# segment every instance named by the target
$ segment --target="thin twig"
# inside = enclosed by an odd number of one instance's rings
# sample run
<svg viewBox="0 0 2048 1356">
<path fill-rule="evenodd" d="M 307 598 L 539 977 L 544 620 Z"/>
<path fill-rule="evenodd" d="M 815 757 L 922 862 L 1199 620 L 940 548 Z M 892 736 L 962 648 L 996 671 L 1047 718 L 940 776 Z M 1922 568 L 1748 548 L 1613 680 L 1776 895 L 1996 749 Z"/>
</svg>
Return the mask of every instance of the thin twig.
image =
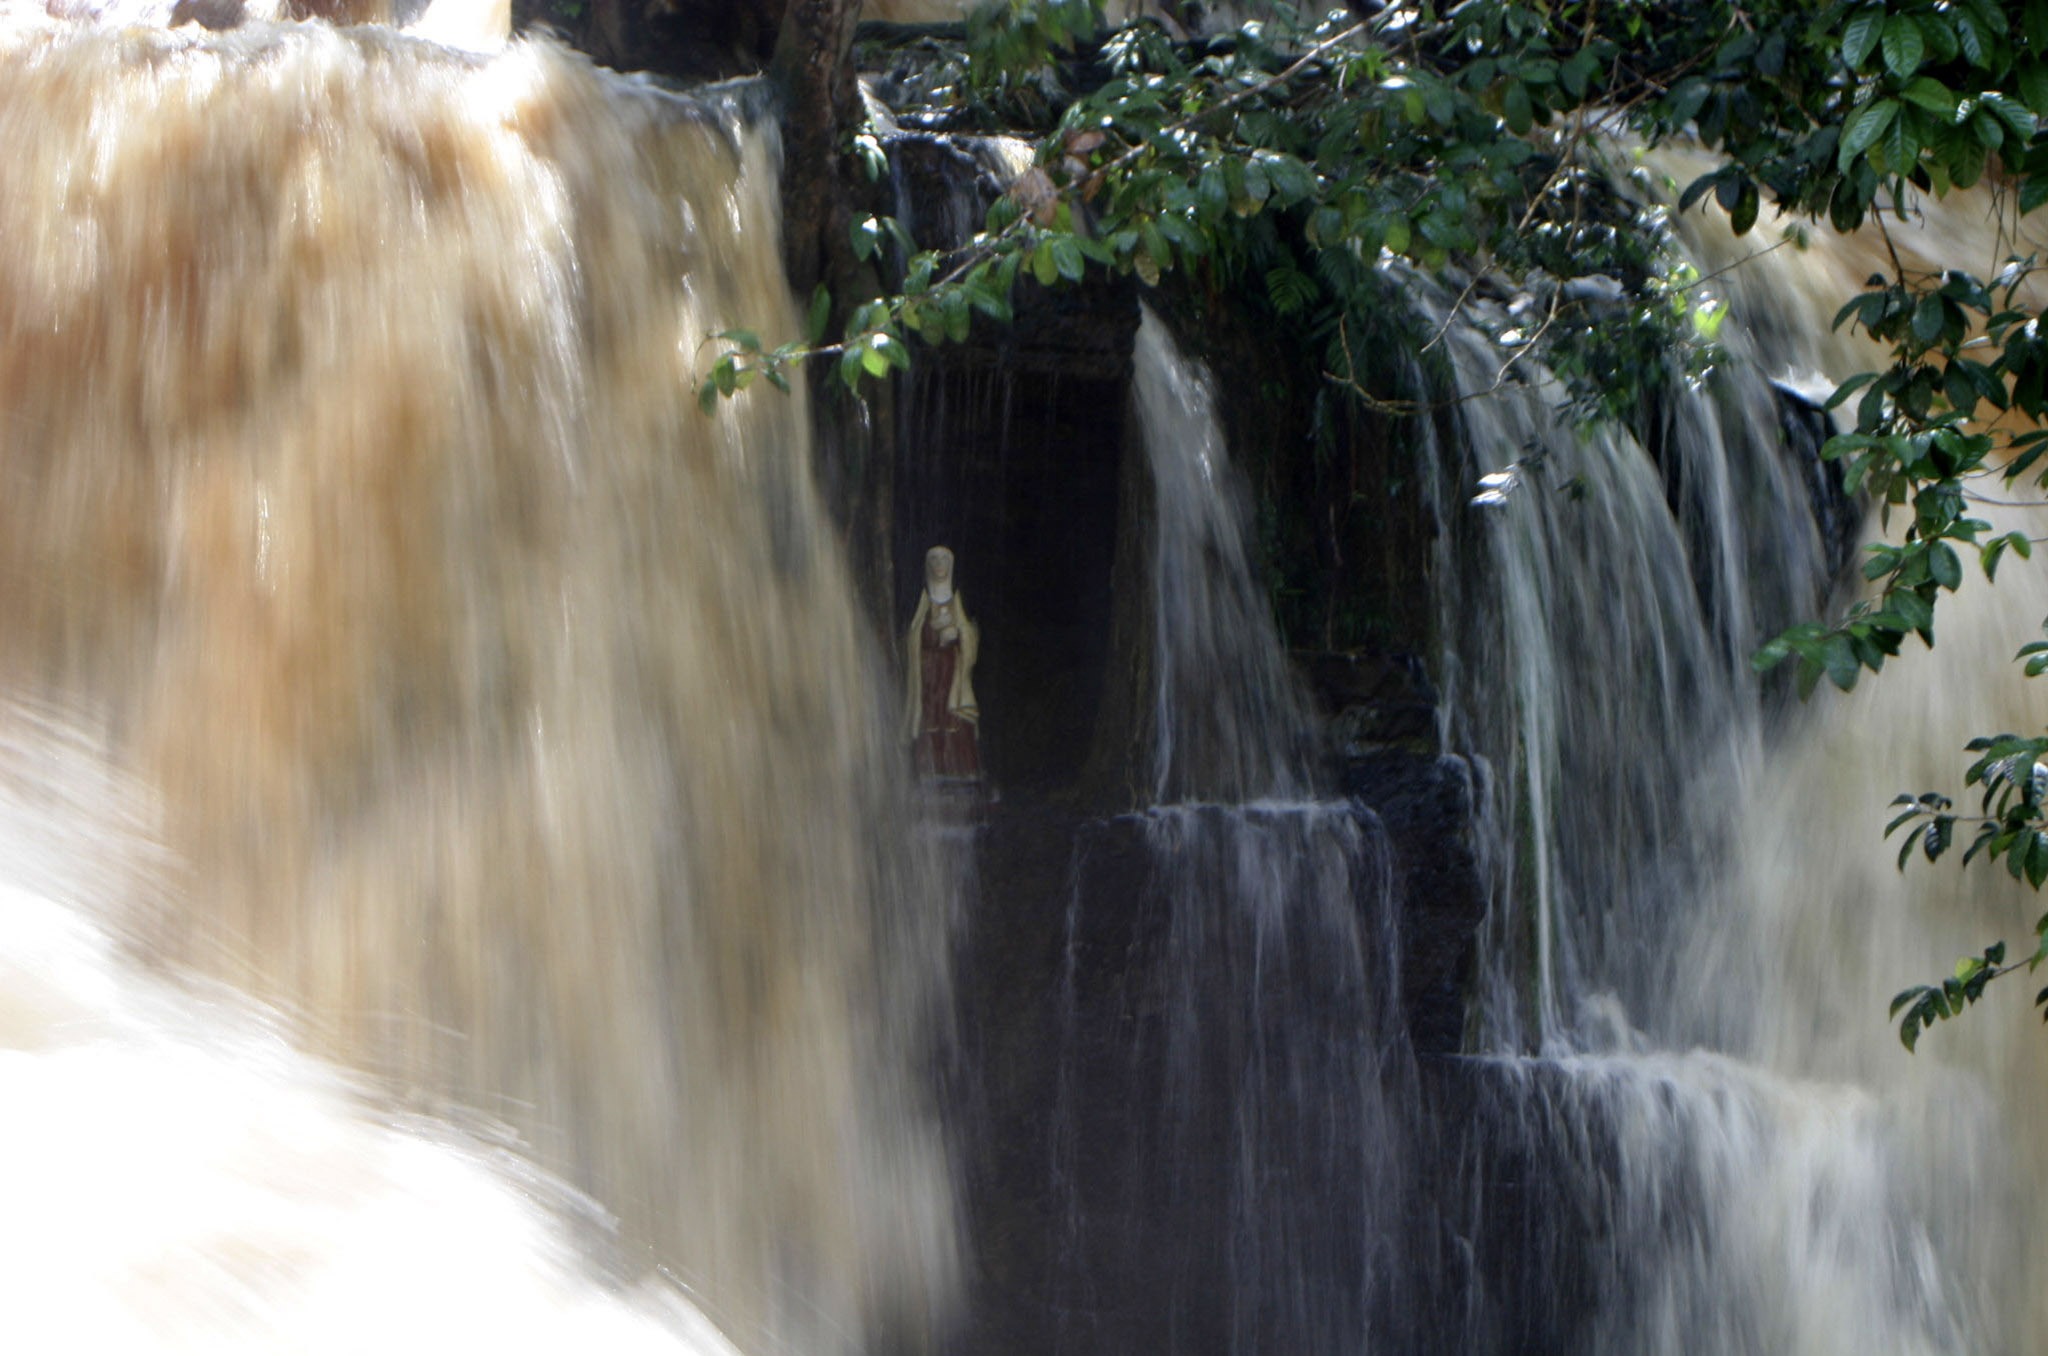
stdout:
<svg viewBox="0 0 2048 1356">
<path fill-rule="evenodd" d="M 1429 341 L 1418 350 L 1418 355 L 1427 354 L 1443 340 L 1457 320 L 1464 306 L 1484 274 L 1484 270 L 1476 270 L 1446 313 L 1443 321 Z"/>
<path fill-rule="evenodd" d="M 1288 67 L 1256 85 L 1248 87 L 1214 105 L 1161 128 L 1158 134 L 1163 135 L 1188 129 L 1200 121 L 1221 113 L 1287 82 L 1329 51 L 1371 26 L 1369 21 L 1362 21 L 1347 28 L 1311 48 Z M 1080 184 L 1078 191 L 1085 198 L 1098 188 L 1106 176 L 1125 167 L 1140 157 L 1150 146 L 1150 142 L 1140 142 L 1093 171 Z"/>
<path fill-rule="evenodd" d="M 1675 292 L 1684 293 L 1700 287 L 1761 257 L 1784 247 L 1791 242 L 1786 239 L 1782 239 L 1777 243 L 1755 251 L 1718 269 L 1704 275 L 1685 285 L 1669 289 Z"/>
<path fill-rule="evenodd" d="M 1975 503 L 2001 507 L 2048 507 L 2048 500 L 2009 500 L 1990 497 L 1968 489 L 1963 489 L 1962 493 L 1965 499 Z"/>
<path fill-rule="evenodd" d="M 1325 369 L 1322 377 L 1348 390 L 1368 408 L 1380 413 L 1395 415 L 1420 415 L 1448 410 L 1470 402 L 1487 399 L 1507 388 L 1509 373 L 1516 365 L 1534 352 L 1537 342 L 1555 318 L 1556 300 L 1554 296 L 1552 313 L 1522 347 L 1498 371 L 1492 384 L 1480 390 L 1461 393 L 1448 399 L 1432 401 L 1390 400 L 1375 394 L 1359 383 L 1355 376 L 1343 376 Z M 1348 340 L 1348 321 L 1340 321 L 1339 336 L 1348 369 L 1355 374 L 1357 365 Z"/>
</svg>

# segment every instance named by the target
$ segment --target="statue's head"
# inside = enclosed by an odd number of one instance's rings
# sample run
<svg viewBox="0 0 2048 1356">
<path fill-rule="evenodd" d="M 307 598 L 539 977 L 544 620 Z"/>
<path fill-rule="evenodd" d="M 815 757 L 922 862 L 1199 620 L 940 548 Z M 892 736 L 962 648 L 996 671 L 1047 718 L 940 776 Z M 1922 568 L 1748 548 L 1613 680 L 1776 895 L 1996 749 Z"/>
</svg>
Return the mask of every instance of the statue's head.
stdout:
<svg viewBox="0 0 2048 1356">
<path fill-rule="evenodd" d="M 928 586 L 949 584 L 952 578 L 954 559 L 952 551 L 947 547 L 940 545 L 929 549 L 925 558 L 926 582 Z"/>
</svg>

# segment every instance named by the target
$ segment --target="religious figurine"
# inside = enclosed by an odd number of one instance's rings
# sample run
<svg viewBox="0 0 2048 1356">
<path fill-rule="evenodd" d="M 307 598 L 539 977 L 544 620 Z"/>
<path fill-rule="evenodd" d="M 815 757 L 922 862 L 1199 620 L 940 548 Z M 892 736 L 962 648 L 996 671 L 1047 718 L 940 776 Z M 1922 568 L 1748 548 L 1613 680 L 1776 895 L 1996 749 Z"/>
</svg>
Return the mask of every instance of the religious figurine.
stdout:
<svg viewBox="0 0 2048 1356">
<path fill-rule="evenodd" d="M 971 679 L 978 649 L 978 633 L 953 582 L 953 553 L 946 546 L 935 546 L 926 553 L 924 586 L 906 637 L 906 735 L 912 741 L 915 765 L 920 776 L 979 779 L 978 727 L 979 713 Z"/>
</svg>

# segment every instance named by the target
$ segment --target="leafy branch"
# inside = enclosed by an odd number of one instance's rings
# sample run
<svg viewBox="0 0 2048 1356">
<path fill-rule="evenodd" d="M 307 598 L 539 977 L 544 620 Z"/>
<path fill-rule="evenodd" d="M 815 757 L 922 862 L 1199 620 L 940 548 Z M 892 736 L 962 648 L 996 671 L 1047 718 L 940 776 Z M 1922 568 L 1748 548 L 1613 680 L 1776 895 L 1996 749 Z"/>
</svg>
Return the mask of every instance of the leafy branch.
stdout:
<svg viewBox="0 0 2048 1356">
<path fill-rule="evenodd" d="M 1097 0 L 1003 0 L 978 14 L 939 77 L 906 85 L 897 114 L 925 126 L 1000 128 L 1037 141 L 1036 163 L 990 206 L 981 230 L 948 250 L 923 249 L 886 215 L 862 217 L 850 243 L 889 280 L 875 298 L 814 296 L 804 341 L 767 349 L 746 329 L 727 329 L 700 394 L 707 407 L 761 377 L 785 389 L 798 363 L 829 358 L 849 390 L 906 370 L 916 345 L 962 342 L 978 324 L 1011 322 L 1022 281 L 1051 289 L 1105 274 L 1158 285 L 1174 274 L 1192 304 L 1260 309 L 1331 389 L 1390 415 L 1422 414 L 1419 402 L 1378 402 L 1357 336 L 1374 331 L 1393 261 L 1432 274 L 1460 265 L 1459 310 L 1484 276 L 1505 280 L 1538 306 L 1507 347 L 1495 386 L 1535 355 L 1603 416 L 1628 416 L 1671 371 L 1668 354 L 1709 352 L 1718 312 L 1689 298 L 1702 281 L 1657 248 L 1654 210 L 1627 201 L 1596 150 L 1607 129 L 1707 146 L 1720 162 L 1681 192 L 1681 211 L 1712 196 L 1740 236 L 1756 229 L 1765 205 L 1848 232 L 1870 222 L 1884 235 L 1890 264 L 1836 315 L 1836 327 L 1860 328 L 1890 352 L 1886 366 L 1845 381 L 1828 405 L 1855 418 L 1822 452 L 1900 535 L 1868 547 L 1862 568 L 1872 594 L 1832 619 L 1795 626 L 1760 647 L 1758 670 L 1793 661 L 1802 695 L 1825 679 L 1846 691 L 1917 638 L 1932 645 L 1940 599 L 1961 585 L 1969 557 L 1990 578 L 2009 557 L 2030 558 L 2035 538 L 1979 517 L 1984 479 L 2048 478 L 2048 329 L 2023 293 L 2036 262 L 2020 249 L 1995 278 L 1912 268 L 1893 246 L 1887 223 L 1912 197 L 1985 185 L 2020 216 L 2048 203 L 2048 0 L 1630 0 L 1464 0 L 1245 26 L 1226 43 L 1181 44 L 1144 22 L 1104 36 Z M 1987 856 L 2038 887 L 2048 880 L 2048 812 L 2036 781 L 2048 740 L 2004 734 L 1972 743 L 1985 812 L 1960 818 L 1935 792 L 1908 799 L 1892 826 L 1931 859 L 1948 851 L 1959 824 L 1975 827 L 1965 858 Z M 1973 1004 L 1986 983 L 2013 969 L 1990 947 L 1949 980 L 1902 994 L 1905 1036 Z M 847 145 L 874 179 L 887 168 L 882 137 L 865 127 Z"/>
<path fill-rule="evenodd" d="M 1993 980 L 2024 968 L 2031 973 L 2048 957 L 2048 914 L 2035 925 L 2039 940 L 2034 953 L 2023 962 L 2005 964 L 2006 947 L 2002 941 L 1990 945 L 1979 955 L 1959 959 L 1953 973 L 1936 984 L 1912 985 L 1895 996 L 1890 1005 L 1889 1016 L 1899 1021 L 1900 1040 L 1909 1052 L 1915 1051 L 1920 1034 L 1939 1021 L 1955 1017 L 1980 1000 L 1986 986 Z M 2036 994 L 2035 1005 L 2044 1007 L 2044 1021 L 2048 1021 L 2048 987 Z"/>
<path fill-rule="evenodd" d="M 2007 733 L 1972 739 L 1967 748 L 1978 755 L 1965 774 L 1966 785 L 1982 787 L 1979 814 L 1958 815 L 1950 798 L 1934 791 L 1898 796 L 1892 804 L 1902 809 L 1885 828 L 1886 836 L 1905 830 L 1897 865 L 1903 870 L 1917 847 L 1928 862 L 1936 861 L 1953 849 L 1957 824 L 1974 825 L 1975 832 L 1961 859 L 1965 866 L 1980 854 L 1992 862 L 2003 856 L 2009 874 L 2038 890 L 2048 881 L 2048 737 Z M 1912 1051 L 1922 1031 L 1976 1003 L 1988 983 L 2020 967 L 2003 964 L 2005 944 L 1998 941 L 1978 956 L 1960 959 L 1953 975 L 1937 985 L 1916 985 L 1900 993 L 1892 1003 L 1891 1015 L 1900 1021 L 1900 1040 Z M 2048 639 L 2023 646 L 2017 655 L 2030 679 L 2048 672 Z M 2030 973 L 2048 959 L 2048 913 L 2036 922 L 2037 948 L 2024 963 Z M 2036 995 L 2035 1004 L 2048 1008 L 2048 988 Z"/>
<path fill-rule="evenodd" d="M 741 377 L 835 355 L 848 386 L 904 369 L 915 341 L 959 342 L 979 317 L 1008 324 L 1020 272 L 1046 287 L 1074 284 L 1095 270 L 1155 285 L 1176 271 L 1211 293 L 1253 282 L 1276 317 L 1293 317 L 1328 346 L 1321 369 L 1360 387 L 1343 342 L 1345 322 L 1379 304 L 1379 262 L 1391 254 L 1437 270 L 1455 258 L 1490 259 L 1507 271 L 1537 269 L 1562 282 L 1586 272 L 1625 279 L 1629 326 L 1648 350 L 1685 339 L 1659 301 L 1659 266 L 1626 253 L 1635 232 L 1614 227 L 1617 200 L 1602 170 L 1582 158 L 1594 109 L 1638 111 L 1705 60 L 1698 43 L 1672 33 L 1670 59 L 1640 71 L 1622 53 L 1652 37 L 1633 12 L 1617 27 L 1599 6 L 1568 5 L 1572 24 L 1551 24 L 1533 5 L 1477 0 L 1446 11 L 1390 9 L 1363 23 L 1344 15 L 1246 26 L 1227 49 L 1178 47 L 1144 24 L 1118 31 L 1094 50 L 1109 76 L 1097 89 L 1046 103 L 1040 136 L 1038 163 L 991 210 L 985 228 L 956 252 L 920 251 L 881 216 L 856 226 L 855 251 L 868 260 L 886 238 L 897 247 L 892 291 L 848 309 L 841 339 L 770 350 L 730 339 L 701 387 L 706 400 L 741 388 Z M 1009 0 L 972 24 L 962 78 L 943 85 L 943 97 L 989 115 L 998 91 L 1055 90 L 1058 62 L 1093 35 L 1078 0 Z M 1541 334 L 1557 351 L 1612 343 L 1619 332 L 1603 309 L 1553 297 Z M 1658 381 L 1663 364 L 1588 359 L 1555 364 L 1591 400 L 1619 410 L 1637 394 L 1595 379 L 1618 371 Z M 853 139 L 872 176 L 879 174 L 880 143 L 870 128 Z M 1570 110 L 1581 110 L 1561 136 L 1545 129 Z"/>
</svg>

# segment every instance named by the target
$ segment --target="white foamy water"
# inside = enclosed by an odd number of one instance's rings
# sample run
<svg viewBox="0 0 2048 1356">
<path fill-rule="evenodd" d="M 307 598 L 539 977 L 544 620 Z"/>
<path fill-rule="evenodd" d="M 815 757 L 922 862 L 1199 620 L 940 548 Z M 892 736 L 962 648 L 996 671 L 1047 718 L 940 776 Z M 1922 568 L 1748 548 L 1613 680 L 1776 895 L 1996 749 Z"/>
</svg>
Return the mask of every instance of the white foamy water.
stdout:
<svg viewBox="0 0 2048 1356">
<path fill-rule="evenodd" d="M 728 1356 L 735 1349 L 677 1292 L 658 1281 L 615 1283 L 589 1262 L 587 1242 L 607 1237 L 602 1215 L 513 1152 L 432 1120 L 381 1113 L 359 1079 L 293 1048 L 276 1016 L 223 988 L 143 968 L 102 920 L 123 913 L 172 872 L 147 832 L 142 800 L 99 764 L 91 743 L 30 713 L 8 709 L 0 723 L 0 1140 L 0 1349 L 21 1352 L 604 1352 Z"/>
</svg>

